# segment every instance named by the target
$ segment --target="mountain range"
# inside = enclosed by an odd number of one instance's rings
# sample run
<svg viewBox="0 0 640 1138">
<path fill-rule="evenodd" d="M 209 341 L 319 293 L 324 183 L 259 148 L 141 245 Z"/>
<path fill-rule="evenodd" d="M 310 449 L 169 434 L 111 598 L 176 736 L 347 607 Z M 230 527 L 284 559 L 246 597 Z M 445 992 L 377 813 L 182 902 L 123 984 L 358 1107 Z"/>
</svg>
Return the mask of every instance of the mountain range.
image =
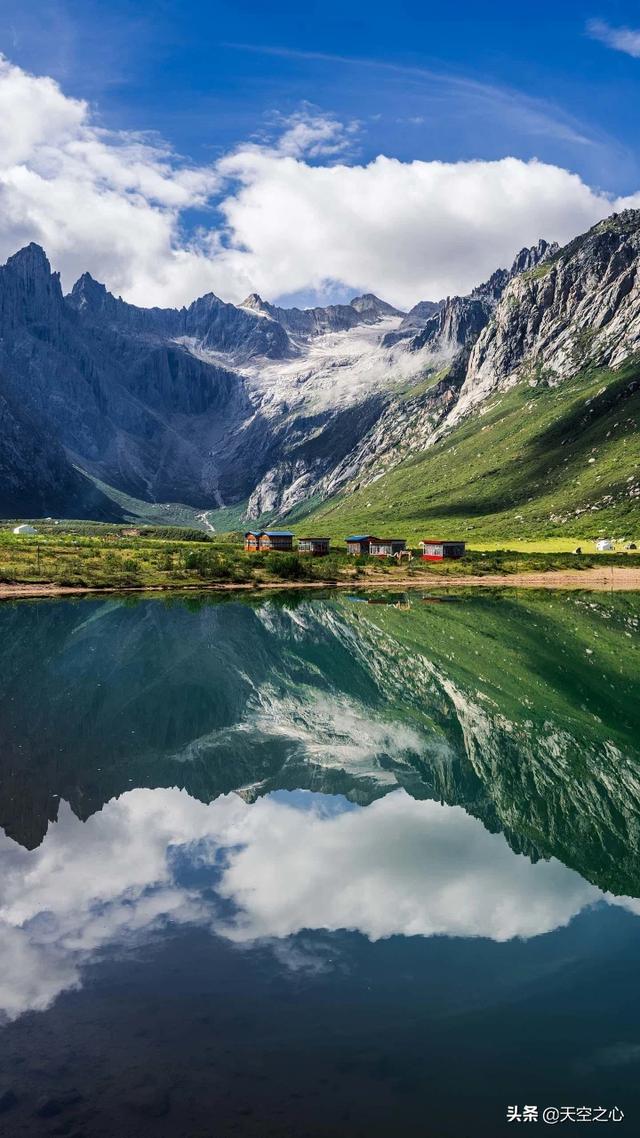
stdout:
<svg viewBox="0 0 640 1138">
<path fill-rule="evenodd" d="M 541 240 L 465 297 L 420 301 L 406 314 L 369 293 L 348 303 L 305 309 L 278 307 L 253 294 L 237 306 L 208 293 L 183 309 L 141 308 L 128 304 L 85 273 L 66 296 L 41 247 L 31 243 L 0 267 L 0 514 L 5 516 L 144 517 L 187 511 L 202 524 L 228 530 L 246 519 L 311 518 L 329 532 L 359 523 L 371 530 L 400 519 L 416 534 L 427 524 L 510 536 L 532 532 L 599 533 L 605 525 L 632 529 L 638 518 L 637 427 L 640 336 L 640 210 L 611 216 L 562 249 Z"/>
</svg>

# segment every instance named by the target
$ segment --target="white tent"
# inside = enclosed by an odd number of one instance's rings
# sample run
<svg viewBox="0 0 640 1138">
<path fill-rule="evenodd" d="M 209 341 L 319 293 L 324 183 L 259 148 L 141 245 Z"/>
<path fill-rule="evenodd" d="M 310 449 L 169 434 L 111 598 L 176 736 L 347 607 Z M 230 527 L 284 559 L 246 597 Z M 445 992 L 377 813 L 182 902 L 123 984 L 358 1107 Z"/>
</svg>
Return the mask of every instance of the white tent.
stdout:
<svg viewBox="0 0 640 1138">
<path fill-rule="evenodd" d="M 596 549 L 599 551 L 614 551 L 614 542 L 610 539 L 601 539 L 596 542 Z"/>
<path fill-rule="evenodd" d="M 31 525 L 27 524 L 17 525 L 13 530 L 13 533 L 17 535 L 34 535 L 38 532 L 36 528 Z"/>
</svg>

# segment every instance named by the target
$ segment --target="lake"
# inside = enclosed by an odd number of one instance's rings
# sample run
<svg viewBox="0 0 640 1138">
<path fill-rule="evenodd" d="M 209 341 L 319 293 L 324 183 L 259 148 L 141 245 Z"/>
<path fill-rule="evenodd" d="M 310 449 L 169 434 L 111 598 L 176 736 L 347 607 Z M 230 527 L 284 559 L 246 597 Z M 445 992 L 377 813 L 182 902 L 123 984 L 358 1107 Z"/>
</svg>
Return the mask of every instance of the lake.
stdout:
<svg viewBox="0 0 640 1138">
<path fill-rule="evenodd" d="M 437 595 L 298 595 L 51 600 L 0 605 L 0 1135 L 97 1136 L 419 1136 L 425 1138 L 485 1138 L 581 1122 L 604 1134 L 640 1134 L 640 701 L 638 697 L 640 594 L 483 591 Z"/>
</svg>

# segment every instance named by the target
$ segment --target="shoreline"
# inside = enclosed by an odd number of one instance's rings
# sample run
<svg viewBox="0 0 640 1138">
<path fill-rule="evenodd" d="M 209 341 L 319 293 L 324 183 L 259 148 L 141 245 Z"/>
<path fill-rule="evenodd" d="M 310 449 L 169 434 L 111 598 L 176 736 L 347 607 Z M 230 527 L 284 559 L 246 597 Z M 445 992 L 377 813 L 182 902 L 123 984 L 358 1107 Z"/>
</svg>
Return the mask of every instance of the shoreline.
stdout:
<svg viewBox="0 0 640 1138">
<path fill-rule="evenodd" d="M 223 582 L 129 586 L 66 586 L 47 583 L 33 584 L 0 584 L 0 600 L 115 594 L 224 592 L 254 592 L 280 590 L 307 590 L 348 588 L 352 590 L 376 589 L 388 592 L 398 589 L 438 589 L 451 587 L 573 589 L 625 591 L 640 591 L 640 568 L 613 566 L 609 568 L 593 568 L 580 571 L 558 570 L 539 572 L 504 574 L 488 574 L 483 576 L 453 575 L 447 576 L 388 578 L 381 580 L 366 578 L 347 580 L 233 583 Z"/>
</svg>

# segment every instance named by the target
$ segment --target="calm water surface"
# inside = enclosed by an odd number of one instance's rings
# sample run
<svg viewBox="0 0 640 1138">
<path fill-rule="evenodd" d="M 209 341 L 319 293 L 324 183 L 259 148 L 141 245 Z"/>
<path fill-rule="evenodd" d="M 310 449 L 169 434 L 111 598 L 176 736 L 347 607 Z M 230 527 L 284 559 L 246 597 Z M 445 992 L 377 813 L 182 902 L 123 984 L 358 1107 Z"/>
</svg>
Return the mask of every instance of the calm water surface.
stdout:
<svg viewBox="0 0 640 1138">
<path fill-rule="evenodd" d="M 539 1120 L 524 1132 L 548 1134 L 544 1107 L 585 1107 L 594 1133 L 640 1135 L 640 804 L 639 595 L 506 593 L 432 599 L 281 596 L 275 599 L 97 599 L 2 604 L 0 620 L 0 1134 L 95 1136 L 419 1136 L 423 1138 L 498 1138 L 526 1125 L 507 1121 L 508 1107 L 537 1107 Z M 625 1120 L 605 1120 L 615 1107 Z"/>
</svg>

